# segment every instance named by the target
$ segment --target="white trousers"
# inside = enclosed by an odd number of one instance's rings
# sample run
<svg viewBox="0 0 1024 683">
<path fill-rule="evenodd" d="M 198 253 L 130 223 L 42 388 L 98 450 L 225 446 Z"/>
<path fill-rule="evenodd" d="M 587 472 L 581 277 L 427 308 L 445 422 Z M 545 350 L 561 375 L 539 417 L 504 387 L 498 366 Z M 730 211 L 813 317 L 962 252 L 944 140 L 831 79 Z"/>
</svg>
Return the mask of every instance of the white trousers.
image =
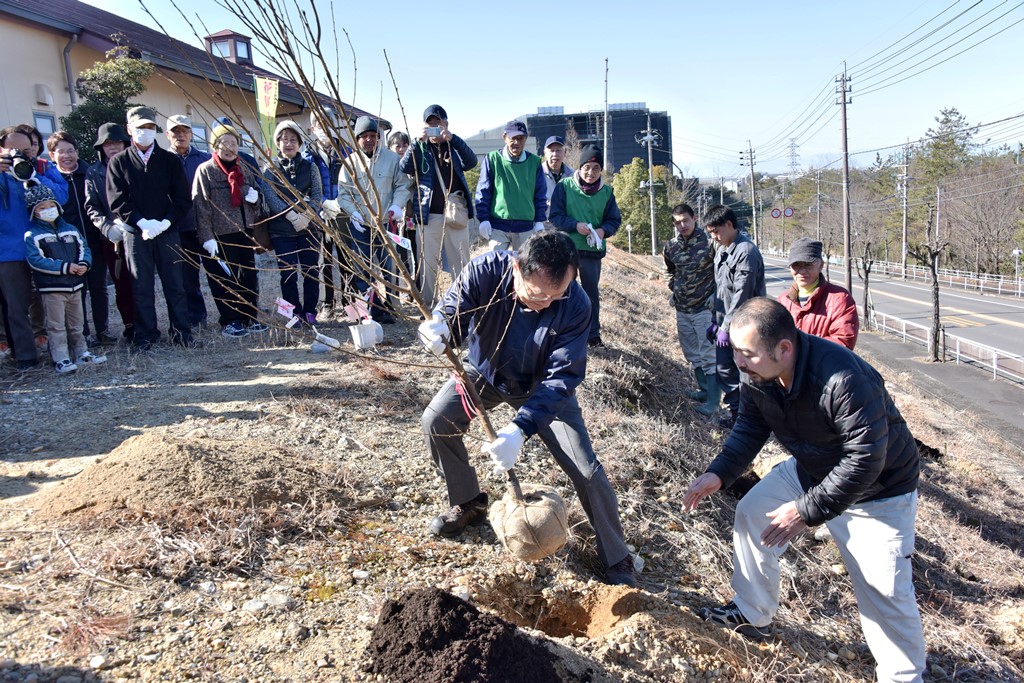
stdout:
<svg viewBox="0 0 1024 683">
<path fill-rule="evenodd" d="M 418 229 L 420 244 L 420 265 L 422 276 L 422 295 L 431 308 L 438 300 L 441 294 L 437 287 L 438 274 L 441 270 L 442 252 L 443 247 L 454 280 L 468 262 L 471 249 L 471 242 L 468 228 L 454 229 L 447 227 L 444 214 L 429 214 L 428 223 Z"/>
<path fill-rule="evenodd" d="M 876 673 L 878 681 L 921 682 L 926 659 L 923 632 L 912 581 L 911 558 L 914 549 L 917 491 L 903 495 L 859 504 L 826 523 L 844 560 L 856 597 L 865 639 L 876 661 Z M 765 549 L 759 538 L 770 521 L 765 514 L 802 495 L 795 459 L 790 458 L 776 467 L 743 497 L 737 506 L 734 526 L 733 577 L 734 602 L 751 624 L 764 627 L 771 622 L 779 607 L 779 558 L 786 547 Z"/>
</svg>

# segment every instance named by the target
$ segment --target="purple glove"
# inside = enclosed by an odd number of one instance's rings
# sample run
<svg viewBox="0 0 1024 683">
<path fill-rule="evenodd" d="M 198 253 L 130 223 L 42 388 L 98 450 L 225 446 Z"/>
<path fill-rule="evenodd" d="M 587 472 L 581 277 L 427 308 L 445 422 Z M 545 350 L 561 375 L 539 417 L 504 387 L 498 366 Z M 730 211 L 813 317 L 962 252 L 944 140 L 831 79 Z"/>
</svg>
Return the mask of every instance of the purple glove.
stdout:
<svg viewBox="0 0 1024 683">
<path fill-rule="evenodd" d="M 706 338 L 710 343 L 715 343 L 718 326 L 716 323 L 713 323 L 707 327 L 706 332 Z"/>
<path fill-rule="evenodd" d="M 729 333 L 725 330 L 719 329 L 717 333 L 716 342 L 715 342 L 718 347 L 728 347 L 730 343 Z"/>
</svg>

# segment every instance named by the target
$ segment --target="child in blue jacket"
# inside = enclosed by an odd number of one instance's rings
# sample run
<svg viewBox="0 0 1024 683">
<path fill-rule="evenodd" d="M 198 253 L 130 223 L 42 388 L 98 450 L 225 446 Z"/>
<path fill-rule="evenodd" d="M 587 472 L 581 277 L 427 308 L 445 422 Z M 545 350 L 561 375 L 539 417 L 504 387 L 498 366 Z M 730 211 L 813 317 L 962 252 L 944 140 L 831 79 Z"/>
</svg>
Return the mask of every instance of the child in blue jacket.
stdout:
<svg viewBox="0 0 1024 683">
<path fill-rule="evenodd" d="M 98 364 L 106 361 L 106 356 L 96 356 L 89 352 L 84 334 L 84 306 L 81 292 L 85 282 L 85 275 L 91 266 L 91 255 L 86 241 L 78 229 L 60 218 L 61 210 L 52 191 L 44 185 L 36 184 L 26 188 L 25 199 L 30 216 L 30 226 L 25 235 L 26 256 L 43 303 L 50 352 L 57 372 L 63 374 L 75 372 L 80 365 L 89 363 Z M 69 343 L 74 353 L 69 355 Z M 77 358 L 77 364 L 70 359 Z"/>
</svg>

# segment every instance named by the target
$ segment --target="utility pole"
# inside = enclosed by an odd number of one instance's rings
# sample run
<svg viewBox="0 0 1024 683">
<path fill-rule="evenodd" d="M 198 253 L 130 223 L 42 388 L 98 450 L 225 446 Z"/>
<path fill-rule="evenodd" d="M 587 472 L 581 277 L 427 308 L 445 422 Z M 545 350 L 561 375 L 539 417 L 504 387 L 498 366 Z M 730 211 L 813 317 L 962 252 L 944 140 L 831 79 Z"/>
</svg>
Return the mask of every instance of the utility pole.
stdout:
<svg viewBox="0 0 1024 683">
<path fill-rule="evenodd" d="M 611 173 L 611 154 L 609 148 L 609 120 L 608 97 L 608 57 L 605 61 L 606 72 L 605 75 L 605 96 L 603 141 L 604 161 L 605 161 L 604 168 L 606 172 Z"/>
<path fill-rule="evenodd" d="M 838 103 L 841 107 L 842 167 L 842 191 L 844 242 L 844 254 L 845 286 L 848 291 L 852 291 L 852 258 L 850 202 L 849 160 L 847 130 L 847 104 L 852 102 L 852 97 L 848 100 L 847 93 L 853 91 L 848 84 L 850 80 L 846 74 L 846 64 L 844 60 L 842 75 L 836 78 L 837 85 L 836 92 L 839 97 Z"/>
<path fill-rule="evenodd" d="M 936 245 L 940 245 L 941 209 L 941 190 L 937 183 L 936 186 L 936 212 L 935 235 L 935 241 Z M 936 267 L 937 269 L 941 267 L 941 253 L 936 255 Z"/>
<path fill-rule="evenodd" d="M 902 279 L 907 279 L 908 235 L 908 206 L 909 184 L 909 145 L 905 145 L 903 152 L 903 173 L 901 177 L 902 183 L 902 246 L 901 265 Z"/>
<path fill-rule="evenodd" d="M 750 169 L 750 202 L 752 210 L 753 234 L 753 238 L 754 242 L 759 244 L 758 223 L 757 219 L 756 196 L 756 183 L 754 167 L 755 163 L 755 154 L 752 148 L 750 140 L 748 138 L 748 149 L 746 152 L 740 151 L 741 166 L 745 165 L 749 165 Z"/>
<path fill-rule="evenodd" d="M 661 139 L 661 134 L 657 131 L 651 128 L 650 112 L 647 113 L 647 129 L 637 134 L 636 139 L 637 143 L 641 145 L 646 145 L 648 154 L 649 179 L 648 184 L 650 208 L 651 230 L 651 251 L 653 257 L 657 255 L 656 219 L 655 202 L 655 196 L 653 172 L 653 147 L 659 143 Z"/>
<path fill-rule="evenodd" d="M 816 172 L 816 240 L 820 242 L 821 240 L 820 202 L 821 195 L 820 190 L 821 172 L 819 168 Z"/>
</svg>

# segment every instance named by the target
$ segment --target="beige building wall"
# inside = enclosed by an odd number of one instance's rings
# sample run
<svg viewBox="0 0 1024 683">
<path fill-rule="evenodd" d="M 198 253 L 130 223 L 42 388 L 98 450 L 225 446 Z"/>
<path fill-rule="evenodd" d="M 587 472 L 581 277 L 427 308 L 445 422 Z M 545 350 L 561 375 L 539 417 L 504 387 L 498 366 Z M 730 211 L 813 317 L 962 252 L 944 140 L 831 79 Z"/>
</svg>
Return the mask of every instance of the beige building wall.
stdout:
<svg viewBox="0 0 1024 683">
<path fill-rule="evenodd" d="M 71 112 L 71 98 L 66 79 L 63 53 L 68 41 L 68 36 L 12 21 L 7 16 L 0 16 L 0 43 L 7 55 L 31 55 L 18 63 L 17 68 L 7 68 L 0 82 L 0 127 L 27 123 L 35 125 L 45 135 L 60 128 L 60 118 Z M 214 118 L 228 115 L 244 135 L 260 140 L 255 93 L 224 85 L 158 67 L 157 73 L 148 81 L 146 91 L 136 99 L 139 103 L 155 108 L 161 120 L 157 123 L 163 130 L 166 117 L 176 114 L 187 114 L 192 118 L 197 136 L 197 147 L 206 148 L 202 138 L 211 131 Z M 104 53 L 75 43 L 69 55 L 73 82 L 78 79 L 81 73 L 107 57 Z M 295 118 L 305 130 L 309 115 L 296 114 L 297 106 L 283 102 L 278 109 L 281 118 Z M 165 135 L 158 135 L 158 141 L 165 148 L 168 144 Z M 78 142 L 91 146 L 94 140 Z M 46 128 L 46 122 L 52 122 L 52 130 Z"/>
</svg>

